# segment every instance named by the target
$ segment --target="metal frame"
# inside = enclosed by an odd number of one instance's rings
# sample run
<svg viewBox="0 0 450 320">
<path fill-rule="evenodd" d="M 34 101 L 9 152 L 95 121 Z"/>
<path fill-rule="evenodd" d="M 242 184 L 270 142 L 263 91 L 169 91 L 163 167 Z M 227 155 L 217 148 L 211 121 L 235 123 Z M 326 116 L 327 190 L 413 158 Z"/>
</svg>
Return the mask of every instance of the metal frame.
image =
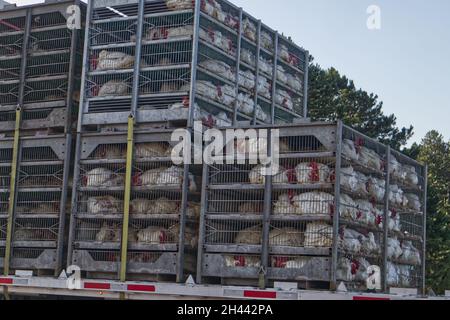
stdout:
<svg viewBox="0 0 450 320">
<path fill-rule="evenodd" d="M 326 159 L 335 159 L 334 168 L 335 176 L 333 184 L 334 204 L 334 215 L 330 220 L 333 230 L 333 239 L 329 255 L 330 279 L 330 290 L 337 290 L 341 280 L 336 277 L 339 256 L 350 254 L 341 247 L 340 231 L 342 226 L 357 230 L 365 230 L 376 234 L 375 239 L 382 249 L 379 258 L 362 255 L 356 255 L 361 258 L 375 259 L 381 263 L 380 267 L 382 274 L 381 281 L 381 291 L 387 293 L 391 288 L 387 285 L 388 261 L 387 255 L 388 238 L 401 235 L 389 229 L 390 212 L 393 208 L 390 202 L 391 184 L 400 182 L 391 179 L 391 148 L 376 141 L 344 125 L 341 120 L 335 124 L 313 123 L 273 127 L 269 126 L 261 126 L 255 128 L 278 129 L 282 132 L 281 138 L 286 135 L 299 137 L 306 136 L 314 136 L 326 148 L 326 152 L 318 153 L 282 155 L 282 159 L 287 159 L 299 157 L 308 161 L 308 155 L 316 159 L 322 156 Z M 227 201 L 213 194 L 223 190 L 236 192 L 232 199 L 240 199 L 244 197 L 244 193 L 256 187 L 245 182 L 231 182 L 234 176 L 245 174 L 247 169 L 239 168 L 233 173 L 231 169 L 220 169 L 220 166 L 204 164 L 203 169 L 202 204 L 200 227 L 200 238 L 197 271 L 197 283 L 204 283 L 207 279 L 217 277 L 225 281 L 229 279 L 239 279 L 253 283 L 258 277 L 255 267 L 238 268 L 224 267 L 224 259 L 220 255 L 256 255 L 261 257 L 261 266 L 260 271 L 263 277 L 259 279 L 259 286 L 263 288 L 270 285 L 269 281 L 275 278 L 296 282 L 299 275 L 294 272 L 271 270 L 268 259 L 273 250 L 269 249 L 269 230 L 272 220 L 272 192 L 281 186 L 272 183 L 266 176 L 265 185 L 257 190 L 264 193 L 264 207 L 259 221 L 262 225 L 262 245 L 257 251 L 257 246 L 247 245 L 234 245 L 226 240 L 219 240 L 227 243 L 214 244 L 205 238 L 212 236 L 207 232 L 207 228 L 219 228 L 218 222 L 226 223 L 226 219 L 233 221 L 258 221 L 252 218 L 243 216 L 239 217 L 235 214 L 227 216 L 228 209 L 210 209 L 211 204 L 215 206 Z M 349 192 L 341 187 L 341 169 L 350 163 L 343 153 L 343 140 L 348 139 L 350 134 L 355 139 L 362 138 L 366 147 L 379 153 L 381 168 L 378 174 L 384 178 L 384 195 L 377 205 L 382 213 L 383 229 L 376 230 L 371 226 L 360 225 L 341 217 L 341 194 Z M 423 205 L 422 210 L 426 212 L 426 167 L 416 161 L 403 156 L 398 159 L 402 164 L 414 164 L 420 179 L 421 189 L 415 189 L 419 193 Z M 420 282 L 416 288 L 422 292 L 424 290 L 425 250 L 423 245 L 421 249 L 422 258 Z M 422 218 L 420 235 L 424 245 L 426 236 L 426 213 Z M 371 169 L 356 162 L 352 163 L 356 170 L 370 175 Z M 229 182 L 214 182 L 219 176 L 224 178 L 229 175 Z M 293 254 L 296 250 L 284 250 L 282 254 Z M 403 236 L 406 241 L 416 234 L 412 234 Z M 244 225 L 236 230 L 245 231 L 248 227 Z M 225 229 L 217 234 L 236 231 Z M 295 185 L 288 185 L 285 190 L 294 189 Z M 296 219 L 306 220 L 309 218 L 300 216 Z M 306 250 L 302 250 L 303 254 L 312 254 Z M 413 278 L 406 281 L 417 281 Z M 402 228 L 402 232 L 407 230 Z"/>
</svg>

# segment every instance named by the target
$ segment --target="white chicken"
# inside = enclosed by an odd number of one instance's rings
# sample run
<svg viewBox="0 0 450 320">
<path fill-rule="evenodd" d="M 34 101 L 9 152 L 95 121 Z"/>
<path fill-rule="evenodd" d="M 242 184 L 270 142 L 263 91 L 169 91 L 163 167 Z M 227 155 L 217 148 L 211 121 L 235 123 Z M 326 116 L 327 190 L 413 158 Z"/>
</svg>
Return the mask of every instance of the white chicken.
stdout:
<svg viewBox="0 0 450 320">
<path fill-rule="evenodd" d="M 292 202 L 293 196 L 292 197 L 288 194 L 283 194 L 279 195 L 278 200 L 274 203 L 273 212 L 274 215 L 291 215 L 300 214 L 300 208 L 296 207 L 293 202 L 293 200 Z"/>
<path fill-rule="evenodd" d="M 419 177 L 414 166 L 409 165 L 405 165 L 404 164 L 403 169 L 406 173 L 406 180 L 409 184 L 414 185 L 418 185 L 419 183 Z"/>
<path fill-rule="evenodd" d="M 401 246 L 400 241 L 398 241 L 398 239 L 394 237 L 395 238 L 388 238 L 387 245 L 387 256 L 390 260 L 391 259 L 397 260 L 401 256 L 403 252 Z"/>
<path fill-rule="evenodd" d="M 374 150 L 365 147 L 361 147 L 359 151 L 359 159 L 358 161 L 365 166 L 376 170 L 382 170 L 383 166 L 381 158 Z"/>
<path fill-rule="evenodd" d="M 342 187 L 352 192 L 355 192 L 357 188 L 358 184 L 358 176 L 352 166 L 348 166 L 350 167 L 345 167 L 341 168 L 340 182 Z"/>
<path fill-rule="evenodd" d="M 329 181 L 330 169 L 327 165 L 319 163 L 313 161 L 308 163 L 301 163 L 296 166 L 295 171 L 298 183 L 302 184 L 325 183 Z"/>
<path fill-rule="evenodd" d="M 294 108 L 294 104 L 291 95 L 287 92 L 283 90 L 279 89 L 276 92 L 275 98 L 275 102 L 279 105 L 289 110 L 293 110 Z"/>
<path fill-rule="evenodd" d="M 245 229 L 237 233 L 236 237 L 235 238 L 234 243 L 240 245 L 257 245 L 261 244 L 262 240 L 262 232 L 261 227 L 255 226 L 257 227 L 253 227 Z"/>
<path fill-rule="evenodd" d="M 298 247 L 302 247 L 304 243 L 304 238 L 302 233 L 298 230 L 291 228 L 283 228 L 281 229 L 275 229 L 270 232 L 269 237 L 269 245 L 272 246 Z"/>
<path fill-rule="evenodd" d="M 422 208 L 421 202 L 419 196 L 415 194 L 408 193 L 404 195 L 408 201 L 407 207 L 410 209 L 415 211 L 416 212 L 421 212 Z"/>
<path fill-rule="evenodd" d="M 212 59 L 208 59 L 199 63 L 199 66 L 230 81 L 235 81 L 236 77 L 236 75 L 232 68 L 229 65 L 222 61 Z"/>
<path fill-rule="evenodd" d="M 354 200 L 349 196 L 346 194 L 342 193 L 340 196 L 340 214 L 341 218 L 347 219 L 351 221 L 355 221 L 357 218 L 358 209 L 356 204 Z"/>
<path fill-rule="evenodd" d="M 87 205 L 87 213 L 91 215 L 106 214 L 119 214 L 123 209 L 119 200 L 112 196 L 103 196 L 101 197 L 92 197 L 88 198 Z"/>
<path fill-rule="evenodd" d="M 255 268 L 260 268 L 261 266 L 261 261 L 259 257 L 253 256 L 240 256 L 238 255 L 234 256 L 230 256 L 226 255 L 228 256 L 224 256 L 225 264 L 226 267 L 230 267 L 232 268 L 236 267 Z"/>
<path fill-rule="evenodd" d="M 128 92 L 129 88 L 128 84 L 123 81 L 117 80 L 110 80 L 101 86 L 97 94 L 98 97 L 115 96 L 119 96 L 126 95 Z"/>
<path fill-rule="evenodd" d="M 300 214 L 307 215 L 330 215 L 334 213 L 334 196 L 328 193 L 320 192 L 307 192 L 293 197 L 292 200 L 293 205 L 296 207 L 296 211 Z"/>
<path fill-rule="evenodd" d="M 353 253 L 357 253 L 361 252 L 362 244 L 361 246 L 361 241 L 364 240 L 364 236 L 360 233 L 354 230 L 348 229 L 349 228 L 345 228 L 341 231 L 340 236 L 340 238 L 339 245 L 341 249 L 347 252 Z"/>
<path fill-rule="evenodd" d="M 122 186 L 124 183 L 124 177 L 120 174 L 115 173 L 112 171 L 105 168 L 96 168 L 86 173 L 82 178 L 82 185 L 85 187 L 111 187 Z"/>
<path fill-rule="evenodd" d="M 171 10 L 178 10 L 189 9 L 193 8 L 193 1 L 191 0 L 165 0 L 166 6 Z"/>
<path fill-rule="evenodd" d="M 259 165 L 255 167 L 249 172 L 249 179 L 251 184 L 264 184 L 265 182 L 265 177 L 264 173 L 266 172 L 266 168 L 261 165 Z M 289 175 L 287 171 L 282 168 L 280 168 L 280 172 L 272 177 L 272 182 L 275 184 L 286 184 L 290 183 Z"/>
<path fill-rule="evenodd" d="M 380 202 L 384 200 L 386 189 L 385 187 L 386 183 L 385 181 L 374 177 L 370 177 L 366 185 L 368 191 L 370 196 L 377 202 Z"/>
<path fill-rule="evenodd" d="M 170 156 L 171 154 L 171 148 L 168 146 L 161 143 L 140 143 L 135 145 L 135 157 L 139 159 L 143 159 L 157 157 L 163 157 Z"/>
<path fill-rule="evenodd" d="M 308 223 L 306 228 L 304 246 L 312 248 L 319 247 L 331 247 L 333 240 L 333 227 L 325 223 L 317 222 L 311 222 L 313 223 Z"/>
<path fill-rule="evenodd" d="M 99 53 L 96 69 L 98 71 L 109 70 L 126 69 L 133 68 L 135 60 L 134 56 L 129 55 L 122 52 L 109 52 L 104 50 Z"/>
<path fill-rule="evenodd" d="M 168 234 L 168 230 L 164 228 L 160 227 L 152 226 L 145 229 L 141 230 L 137 233 L 137 239 L 139 243 L 150 244 L 164 244 L 170 242 L 171 240 Z"/>
<path fill-rule="evenodd" d="M 411 241 L 403 241 L 401 244 L 402 254 L 399 259 L 400 260 L 406 263 L 413 265 L 420 265 L 422 261 L 421 256 L 421 255 L 418 249 L 414 247 Z"/>
<path fill-rule="evenodd" d="M 349 159 L 354 161 L 358 161 L 359 157 L 353 140 L 348 139 L 344 139 L 342 143 L 342 154 L 348 158 Z"/>
</svg>

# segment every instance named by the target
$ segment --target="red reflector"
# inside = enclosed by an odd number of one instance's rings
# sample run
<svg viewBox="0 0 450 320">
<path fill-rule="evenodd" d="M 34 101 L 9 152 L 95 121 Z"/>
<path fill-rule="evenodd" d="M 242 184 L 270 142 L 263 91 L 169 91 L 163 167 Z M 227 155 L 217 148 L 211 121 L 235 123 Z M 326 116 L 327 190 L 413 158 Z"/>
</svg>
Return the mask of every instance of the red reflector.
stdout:
<svg viewBox="0 0 450 320">
<path fill-rule="evenodd" d="M 258 291 L 244 291 L 244 297 L 249 298 L 259 298 L 272 299 L 276 299 L 277 295 L 277 293 L 276 292 Z"/>
<path fill-rule="evenodd" d="M 0 284 L 13 284 L 13 279 L 7 278 L 0 278 Z"/>
<path fill-rule="evenodd" d="M 109 290 L 111 287 L 112 286 L 108 283 L 99 283 L 85 282 L 84 284 L 84 288 L 87 289 L 94 289 Z"/>
<path fill-rule="evenodd" d="M 390 299 L 389 298 L 371 297 L 358 296 L 354 296 L 353 299 L 355 301 L 390 301 Z"/>
<path fill-rule="evenodd" d="M 156 290 L 155 286 L 151 285 L 128 285 L 127 288 L 127 290 L 132 291 L 152 292 L 155 292 Z"/>
</svg>

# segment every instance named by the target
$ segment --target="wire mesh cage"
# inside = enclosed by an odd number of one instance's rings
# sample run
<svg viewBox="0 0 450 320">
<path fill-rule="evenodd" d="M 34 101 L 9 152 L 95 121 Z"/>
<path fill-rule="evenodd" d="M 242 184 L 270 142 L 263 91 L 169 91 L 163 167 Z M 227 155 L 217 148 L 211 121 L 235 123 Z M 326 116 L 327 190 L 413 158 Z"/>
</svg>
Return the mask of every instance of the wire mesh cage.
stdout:
<svg viewBox="0 0 450 320">
<path fill-rule="evenodd" d="M 207 182 L 203 186 L 203 196 L 198 263 L 198 282 L 242 283 L 242 279 L 261 284 L 261 276 L 267 285 L 277 280 L 296 281 L 300 287 L 329 289 L 342 281 L 351 291 L 367 290 L 368 282 L 378 270 L 383 291 L 395 286 L 421 288 L 423 276 L 422 264 L 424 232 L 424 166 L 345 126 L 323 123 L 313 123 L 269 128 L 275 135 L 269 133 L 256 142 L 248 131 L 242 141 L 230 142 L 231 152 L 226 147 L 223 154 L 213 156 L 214 163 L 203 164 Z M 264 166 L 250 157 L 252 146 L 265 149 L 268 144 L 272 146 L 265 151 L 278 152 L 278 171 L 274 174 L 264 174 Z M 411 173 L 409 189 L 405 172 L 403 184 L 394 177 L 401 166 Z M 267 141 L 268 135 L 277 143 L 277 147 Z M 247 157 L 243 162 L 237 155 L 243 152 Z"/>
<path fill-rule="evenodd" d="M 12 164 L 13 148 L 13 139 L 5 138 L 0 144 L 0 187 L 2 195 L 0 199 L 0 215 L 6 217 L 11 213 L 8 209 L 13 208 L 13 215 L 12 224 L 10 264 L 12 268 L 25 268 L 31 270 L 43 270 L 57 272 L 61 266 L 62 258 L 65 205 L 65 201 L 68 191 L 68 175 L 69 165 L 65 163 L 68 143 L 65 135 L 46 137 L 21 137 L 18 153 L 17 177 L 14 185 L 16 192 L 13 198 L 11 194 L 11 177 L 13 168 Z"/>
<path fill-rule="evenodd" d="M 1 12 L 0 19 L 4 32 L 0 32 L 1 43 L 0 52 L 0 82 L 1 92 L 0 97 L 1 113 L 8 116 L 0 118 L 1 131 L 7 133 L 14 130 L 13 112 L 18 105 L 30 116 L 23 117 L 21 129 L 27 134 L 47 129 L 48 133 L 57 134 L 70 129 L 72 125 L 71 120 L 77 109 L 76 93 L 77 87 L 74 83 L 78 81 L 81 70 L 82 42 L 81 32 L 84 27 L 85 12 L 85 5 L 74 0 L 28 6 L 24 8 L 10 6 Z M 68 26 L 68 8 L 77 3 L 80 9 L 80 29 L 71 30 Z M 50 117 L 48 108 L 61 108 Z M 48 115 L 39 114 L 39 109 L 43 109 Z"/>
<path fill-rule="evenodd" d="M 77 170 L 73 202 L 69 251 L 69 261 L 80 266 L 82 270 L 99 277 L 116 277 L 121 267 L 120 261 L 123 224 L 125 206 L 129 207 L 127 277 L 145 279 L 152 278 L 159 274 L 180 278 L 188 267 L 195 264 L 186 262 L 194 256 L 198 240 L 197 227 L 200 207 L 198 203 L 200 192 L 197 178 L 190 172 L 185 174 L 186 167 L 175 166 L 171 159 L 172 144 L 170 131 L 147 133 L 136 133 L 131 171 L 130 200 L 124 198 L 125 186 L 127 136 L 122 133 L 104 135 L 91 133 L 82 135 L 80 140 L 81 152 L 79 160 L 76 164 Z M 112 259 L 118 264 L 107 266 L 107 259 Z"/>
</svg>

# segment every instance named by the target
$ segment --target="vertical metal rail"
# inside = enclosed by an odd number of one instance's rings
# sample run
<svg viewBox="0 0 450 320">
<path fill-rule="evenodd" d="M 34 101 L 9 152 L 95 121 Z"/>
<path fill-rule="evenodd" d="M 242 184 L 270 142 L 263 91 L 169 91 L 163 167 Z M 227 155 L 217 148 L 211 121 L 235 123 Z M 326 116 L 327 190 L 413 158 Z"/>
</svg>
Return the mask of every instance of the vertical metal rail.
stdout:
<svg viewBox="0 0 450 320">
<path fill-rule="evenodd" d="M 20 73 L 20 82 L 18 96 L 17 107 L 15 117 L 15 124 L 13 148 L 13 153 L 11 165 L 10 182 L 10 189 L 8 205 L 8 210 L 7 229 L 5 249 L 4 266 L 4 275 L 8 275 L 10 270 L 10 262 L 13 250 L 12 246 L 14 216 L 17 192 L 17 178 L 20 154 L 20 129 L 22 117 L 22 110 L 24 99 L 28 47 L 31 27 L 32 13 L 30 7 L 26 12 L 26 17 L 22 49 Z M 7 290 L 5 286 L 5 296 L 7 296 Z"/>
<path fill-rule="evenodd" d="M 139 122 L 136 112 L 139 101 L 139 90 L 140 70 L 141 64 L 142 42 L 143 29 L 144 21 L 144 17 L 145 1 L 139 1 L 138 13 L 137 20 L 136 39 L 135 56 L 135 60 L 133 74 L 132 96 L 131 105 L 131 114 L 134 118 L 134 122 Z"/>
<path fill-rule="evenodd" d="M 79 30 L 73 29 L 71 37 L 71 47 L 70 58 L 67 96 L 66 105 L 66 123 L 65 127 L 66 139 L 66 144 L 63 174 L 63 186 L 60 203 L 59 222 L 58 230 L 57 249 L 55 273 L 55 276 L 58 276 L 62 268 L 64 245 L 64 241 L 66 222 L 66 205 L 68 194 L 68 184 L 70 173 L 71 164 L 70 162 L 72 155 L 72 120 L 73 96 L 75 81 L 76 57 L 78 48 Z M 75 5 L 79 7 L 80 5 L 80 0 L 75 0 Z"/>
<path fill-rule="evenodd" d="M 386 154 L 386 163 L 385 172 L 386 176 L 385 183 L 385 194 L 384 205 L 383 228 L 382 265 L 381 282 L 382 280 L 382 291 L 386 293 L 388 292 L 387 276 L 388 270 L 387 265 L 388 261 L 387 256 L 388 246 L 387 244 L 389 236 L 389 218 L 390 220 L 389 211 L 390 207 L 389 203 L 390 185 L 390 171 L 391 151 L 391 147 L 387 145 Z"/>
<path fill-rule="evenodd" d="M 427 191 L 428 185 L 428 165 L 425 165 L 424 170 L 424 181 L 423 204 L 423 239 L 422 262 L 422 268 L 421 272 L 422 272 L 421 286 L 422 296 L 426 296 L 427 292 L 426 287 L 426 248 L 427 226 L 427 201 L 428 189 Z"/>
<path fill-rule="evenodd" d="M 239 90 L 239 79 L 240 75 L 239 74 L 241 58 L 241 50 L 243 38 L 242 34 L 243 26 L 243 10 L 241 7 L 239 10 L 239 31 L 237 37 L 237 50 L 236 69 L 235 90 L 236 97 L 235 102 L 233 114 L 233 125 L 235 126 L 237 125 L 238 101 L 237 96 L 238 98 Z"/>
<path fill-rule="evenodd" d="M 188 202 L 189 184 L 189 174 L 190 164 L 185 162 L 184 167 L 183 179 L 182 192 L 182 199 L 180 209 L 180 217 L 179 226 L 180 224 L 179 234 L 178 253 L 176 271 L 176 282 L 180 283 L 184 281 L 184 267 L 185 245 L 185 241 L 186 219 L 186 214 Z"/>
<path fill-rule="evenodd" d="M 340 119 L 337 123 L 336 140 L 336 149 L 335 178 L 335 208 L 333 218 L 333 235 L 331 265 L 331 273 L 330 290 L 337 290 L 337 274 L 336 276 L 338 259 L 339 249 L 339 233 L 340 211 L 340 177 L 341 173 L 342 153 L 343 122 Z"/>
<path fill-rule="evenodd" d="M 269 245 L 270 219 L 272 207 L 272 175 L 265 175 L 264 200 L 263 225 L 262 240 L 261 263 L 261 267 L 259 275 L 259 286 L 261 289 L 265 289 L 268 281 L 267 276 L 269 264 Z M 270 158 L 273 152 L 272 143 L 271 128 L 267 138 L 268 150 L 268 154 Z"/>
<path fill-rule="evenodd" d="M 131 109 L 128 119 L 127 132 L 127 146 L 126 167 L 124 193 L 124 201 L 121 244 L 121 255 L 119 277 L 119 281 L 126 282 L 127 268 L 129 222 L 132 180 L 133 162 L 134 140 L 134 128 L 136 124 L 136 112 L 139 100 L 139 90 L 141 51 L 143 30 L 145 1 L 139 1 L 137 21 L 135 59 L 133 79 Z M 120 298 L 124 298 L 123 294 Z"/>
<path fill-rule="evenodd" d="M 22 111 L 20 107 L 16 111 L 16 116 L 14 136 L 13 149 L 13 153 L 11 165 L 10 187 L 10 191 L 8 207 L 8 216 L 7 221 L 6 240 L 5 247 L 4 268 L 3 273 L 5 276 L 9 275 L 10 268 L 10 264 L 12 249 L 13 227 L 16 196 L 17 179 L 19 160 L 20 136 L 20 125 L 21 123 Z"/>
<path fill-rule="evenodd" d="M 194 112 L 196 91 L 197 71 L 198 58 L 199 46 L 200 18 L 201 1 L 195 1 L 193 27 L 194 31 L 193 36 L 192 50 L 191 81 L 190 87 L 189 106 L 189 110 L 188 117 L 187 126 L 191 128 L 195 120 L 194 117 Z"/>
<path fill-rule="evenodd" d="M 127 264 L 128 244 L 129 222 L 130 206 L 131 194 L 132 170 L 133 158 L 134 136 L 134 118 L 131 114 L 128 119 L 127 149 L 125 182 L 124 201 L 123 226 L 122 230 L 121 247 L 121 252 L 120 271 L 119 280 L 123 282 L 126 281 Z"/>
<path fill-rule="evenodd" d="M 272 94 L 271 115 L 271 124 L 275 125 L 275 113 L 276 105 L 275 107 L 276 95 L 276 84 L 278 76 L 277 74 L 278 66 L 278 53 L 279 35 L 277 31 L 275 34 L 274 55 L 273 67 L 272 88 Z"/>
<path fill-rule="evenodd" d="M 80 96 L 78 120 L 76 136 L 76 145 L 73 175 L 73 183 L 71 203 L 71 212 L 69 226 L 69 231 L 67 261 L 67 267 L 72 264 L 73 249 L 74 249 L 73 243 L 75 235 L 75 225 L 76 221 L 75 219 L 77 212 L 77 195 L 80 170 L 79 164 L 81 156 L 81 135 L 83 124 L 83 117 L 86 105 L 85 102 L 85 92 L 86 78 L 89 67 L 89 47 L 90 43 L 89 39 L 90 35 L 90 28 L 94 1 L 88 1 L 86 15 L 85 34 L 83 52 L 83 57 L 82 72 L 80 90 Z"/>
<path fill-rule="evenodd" d="M 309 72 L 309 51 L 305 51 L 305 68 L 304 73 L 303 96 L 304 94 L 303 101 L 303 117 L 306 118 L 308 117 L 308 92 Z"/>
<path fill-rule="evenodd" d="M 256 58 L 255 73 L 255 82 L 254 103 L 254 108 L 251 123 L 252 125 L 256 125 L 257 121 L 256 113 L 256 109 L 258 104 L 258 86 L 259 78 L 260 66 L 259 68 L 260 63 L 261 43 L 261 36 L 262 24 L 261 20 L 258 20 L 258 29 L 257 50 Z M 239 72 L 239 70 L 236 71 Z"/>
<path fill-rule="evenodd" d="M 197 271 L 196 280 L 197 284 L 202 284 L 202 265 L 203 261 L 204 249 L 205 225 L 206 215 L 208 199 L 207 192 L 209 191 L 208 186 L 209 181 L 208 177 L 209 173 L 209 168 L 208 164 L 204 163 L 202 173 L 202 184 L 201 203 L 201 207 L 199 229 L 198 251 L 197 258 Z"/>
</svg>

